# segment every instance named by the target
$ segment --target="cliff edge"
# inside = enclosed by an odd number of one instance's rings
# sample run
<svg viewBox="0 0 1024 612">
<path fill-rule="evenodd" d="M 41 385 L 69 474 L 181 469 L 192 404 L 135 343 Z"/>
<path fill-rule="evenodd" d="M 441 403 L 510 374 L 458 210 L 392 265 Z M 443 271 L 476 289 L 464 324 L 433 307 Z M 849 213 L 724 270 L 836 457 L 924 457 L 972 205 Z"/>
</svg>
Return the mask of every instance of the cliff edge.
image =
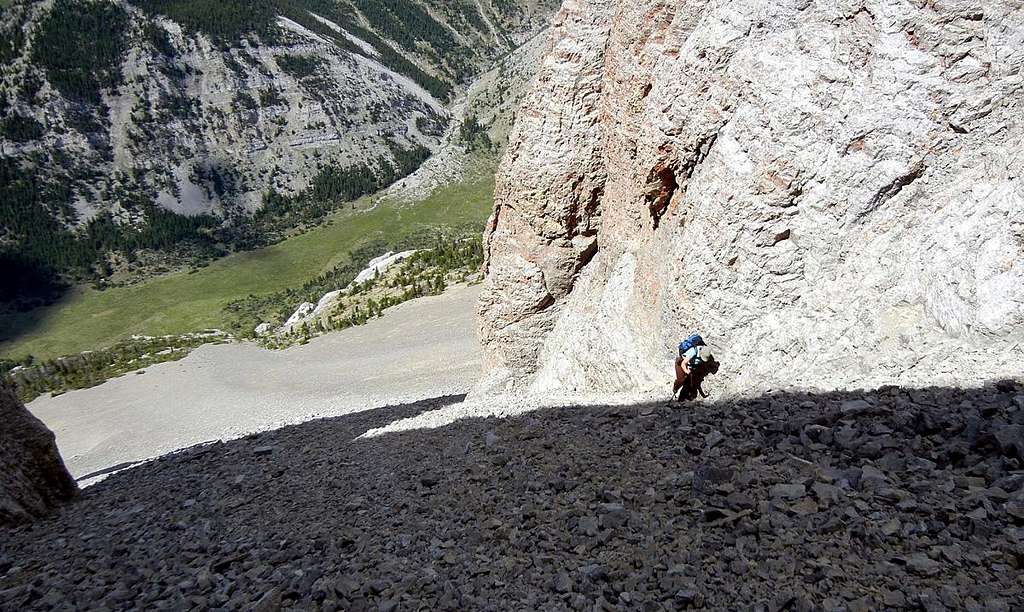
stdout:
<svg viewBox="0 0 1024 612">
<path fill-rule="evenodd" d="M 497 179 L 495 208 L 486 232 L 486 280 L 479 307 L 480 335 L 489 361 L 481 390 L 579 394 L 668 388 L 675 344 L 694 328 L 704 332 L 724 364 L 717 378 L 720 391 L 752 392 L 783 387 L 844 388 L 893 384 L 963 384 L 1019 373 L 1024 356 L 1024 195 L 1022 187 L 1024 10 L 1013 2 L 811 2 L 807 1 L 662 3 L 653 1 L 567 0 L 555 19 L 546 57 L 521 110 Z"/>
</svg>

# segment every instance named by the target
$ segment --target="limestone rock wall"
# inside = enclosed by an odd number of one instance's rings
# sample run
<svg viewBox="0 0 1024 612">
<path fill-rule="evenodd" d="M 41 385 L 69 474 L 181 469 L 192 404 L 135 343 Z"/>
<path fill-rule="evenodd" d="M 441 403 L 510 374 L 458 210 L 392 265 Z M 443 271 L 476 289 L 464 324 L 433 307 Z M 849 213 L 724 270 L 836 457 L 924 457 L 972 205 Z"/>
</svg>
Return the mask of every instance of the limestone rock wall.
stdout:
<svg viewBox="0 0 1024 612">
<path fill-rule="evenodd" d="M 21 523 L 44 514 L 60 502 L 67 501 L 78 492 L 77 486 L 65 467 L 55 444 L 55 436 L 44 424 L 30 413 L 9 389 L 0 385 L 0 527 Z"/>
<path fill-rule="evenodd" d="M 0 11 L 0 37 L 13 39 L 0 52 L 0 156 L 43 185 L 59 185 L 69 193 L 45 194 L 49 212 L 65 226 L 78 227 L 101 213 L 110 213 L 118 223 L 141 227 L 146 223 L 138 202 L 141 197 L 182 215 L 213 214 L 236 222 L 262 207 L 268 191 L 290 196 L 303 192 L 324 170 L 367 167 L 377 171 L 400 163 L 401 154 L 422 147 L 436 152 L 452 115 L 444 91 L 459 92 L 476 75 L 540 31 L 553 11 L 553 0 L 516 0 L 497 7 L 478 3 L 475 10 L 433 1 L 401 0 L 388 9 L 372 1 L 361 6 L 394 13 L 400 27 L 377 27 L 357 7 L 326 2 L 263 2 L 280 12 L 266 30 L 242 32 L 229 39 L 210 38 L 208 12 L 178 3 L 144 3 L 116 0 L 110 4 L 125 12 L 126 27 L 111 26 L 110 37 L 126 47 L 116 86 L 101 90 L 102 102 L 82 102 L 51 83 L 47 66 L 32 54 L 36 38 L 55 9 L 52 2 L 16 3 Z M 449 36 L 452 47 L 434 48 L 419 29 Z M 415 31 L 416 46 L 391 39 L 405 28 Z M 7 129 L 12 117 L 37 125 L 37 131 Z M 75 11 L 89 2 L 74 0 Z"/>
<path fill-rule="evenodd" d="M 521 110 L 497 181 L 495 210 L 486 232 L 486 281 L 480 304 L 480 333 L 489 361 L 482 389 L 578 394 L 660 389 L 669 383 L 675 344 L 693 328 L 704 332 L 724 364 L 716 385 L 737 392 L 784 387 L 863 387 L 884 384 L 963 383 L 1024 372 L 1024 145 L 1024 9 L 1018 2 L 745 0 L 684 2 L 567 0 L 555 20 L 545 61 Z"/>
</svg>

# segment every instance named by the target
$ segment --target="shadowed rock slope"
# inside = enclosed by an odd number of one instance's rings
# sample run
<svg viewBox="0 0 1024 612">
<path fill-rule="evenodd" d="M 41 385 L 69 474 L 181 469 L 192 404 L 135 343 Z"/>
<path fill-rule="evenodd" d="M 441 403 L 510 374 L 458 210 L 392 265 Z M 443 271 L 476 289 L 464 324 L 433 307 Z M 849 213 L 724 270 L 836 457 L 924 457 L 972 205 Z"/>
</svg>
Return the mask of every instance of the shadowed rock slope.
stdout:
<svg viewBox="0 0 1024 612">
<path fill-rule="evenodd" d="M 90 489 L 57 517 L 4 535 L 0 542 L 0 609 L 459 609 L 643 609 L 865 610 L 885 607 L 936 610 L 1011 610 L 1024 605 L 1021 571 L 1024 566 L 1024 386 L 1009 382 L 978 389 L 886 389 L 862 393 L 782 394 L 675 410 L 659 403 L 624 407 L 590 406 L 530 413 L 516 418 L 463 420 L 447 427 L 352 440 L 367 429 L 449 403 L 437 400 L 324 420 L 180 453 L 122 473 Z"/>
<path fill-rule="evenodd" d="M 77 486 L 65 467 L 56 447 L 54 434 L 25 408 L 10 389 L 0 384 L 0 527 L 21 523 L 46 514 L 56 505 L 73 497 L 77 491 Z"/>
</svg>

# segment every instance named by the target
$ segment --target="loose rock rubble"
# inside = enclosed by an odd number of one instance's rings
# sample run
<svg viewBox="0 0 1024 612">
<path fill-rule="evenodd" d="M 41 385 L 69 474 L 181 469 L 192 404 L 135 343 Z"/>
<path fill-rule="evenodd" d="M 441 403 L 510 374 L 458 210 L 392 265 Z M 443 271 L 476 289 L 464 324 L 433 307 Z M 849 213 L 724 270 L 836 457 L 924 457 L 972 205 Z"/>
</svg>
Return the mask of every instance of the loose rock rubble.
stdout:
<svg viewBox="0 0 1024 612">
<path fill-rule="evenodd" d="M 440 429 L 411 431 L 354 440 L 363 431 L 452 401 L 435 400 L 314 422 L 173 455 L 113 476 L 85 493 L 56 517 L 0 537 L 0 609 L 476 610 L 629 609 L 871 610 L 885 608 L 936 610 L 1019 610 L 1024 604 L 1024 439 L 1024 385 L 1002 383 L 974 390 L 890 388 L 854 394 L 774 394 L 755 399 L 674 408 L 660 403 L 626 407 L 591 406 L 539 411 L 508 419 L 466 419 Z"/>
</svg>

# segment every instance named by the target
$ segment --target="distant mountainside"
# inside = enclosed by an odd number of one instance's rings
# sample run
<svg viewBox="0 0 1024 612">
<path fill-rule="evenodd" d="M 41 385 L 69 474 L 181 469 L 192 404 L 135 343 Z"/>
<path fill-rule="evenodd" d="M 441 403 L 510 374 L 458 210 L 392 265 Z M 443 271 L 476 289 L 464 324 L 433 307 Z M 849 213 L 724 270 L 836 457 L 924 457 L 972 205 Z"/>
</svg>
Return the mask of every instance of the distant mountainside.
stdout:
<svg viewBox="0 0 1024 612">
<path fill-rule="evenodd" d="M 82 279 L 104 277 L 139 257 L 212 258 L 227 249 L 248 248 L 332 209 L 337 203 L 371 193 L 414 170 L 438 145 L 451 117 L 445 106 L 455 91 L 544 26 L 554 7 L 549 0 L 72 0 L 20 1 L 0 8 L 0 266 L 4 271 L 2 302 L 25 309 L 48 299 L 59 275 Z"/>
</svg>

